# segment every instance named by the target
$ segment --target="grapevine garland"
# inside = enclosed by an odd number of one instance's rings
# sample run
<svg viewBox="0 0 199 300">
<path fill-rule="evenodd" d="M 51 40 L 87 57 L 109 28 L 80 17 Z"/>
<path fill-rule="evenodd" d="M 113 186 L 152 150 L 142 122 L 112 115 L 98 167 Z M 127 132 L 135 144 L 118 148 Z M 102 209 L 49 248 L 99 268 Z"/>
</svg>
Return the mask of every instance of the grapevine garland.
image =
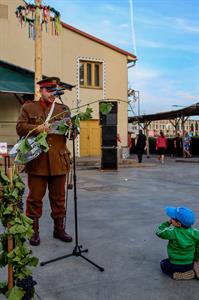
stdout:
<svg viewBox="0 0 199 300">
<path fill-rule="evenodd" d="M 9 300 L 31 300 L 34 295 L 34 286 L 36 283 L 32 277 L 32 271 L 29 267 L 36 266 L 38 262 L 37 258 L 31 255 L 31 250 L 26 246 L 26 241 L 30 239 L 33 233 L 32 226 L 32 220 L 25 216 L 21 211 L 19 206 L 25 187 L 25 186 L 21 178 L 15 170 L 13 172 L 13 183 L 11 187 L 10 181 L 1 168 L 0 170 L 0 219 L 4 227 L 4 232 L 0 234 L 0 268 L 4 267 L 9 264 L 13 266 L 14 274 L 14 287 L 8 291 L 8 286 L 7 282 L 0 282 L 0 294 L 4 294 Z M 14 241 L 14 247 L 12 251 L 8 253 L 7 244 L 8 236 L 12 236 Z"/>
<path fill-rule="evenodd" d="M 39 21 L 38 14 L 40 17 L 40 21 L 41 27 L 42 29 L 44 24 L 46 31 L 47 33 L 49 29 L 48 27 L 51 22 L 51 33 L 57 35 L 61 34 L 60 33 L 61 24 L 60 17 L 61 17 L 59 12 L 52 7 L 43 5 L 39 5 L 29 4 L 25 3 L 25 6 L 18 6 L 15 13 L 17 18 L 22 26 L 28 24 L 29 30 L 29 38 L 35 38 L 35 28 L 37 25 Z"/>
</svg>

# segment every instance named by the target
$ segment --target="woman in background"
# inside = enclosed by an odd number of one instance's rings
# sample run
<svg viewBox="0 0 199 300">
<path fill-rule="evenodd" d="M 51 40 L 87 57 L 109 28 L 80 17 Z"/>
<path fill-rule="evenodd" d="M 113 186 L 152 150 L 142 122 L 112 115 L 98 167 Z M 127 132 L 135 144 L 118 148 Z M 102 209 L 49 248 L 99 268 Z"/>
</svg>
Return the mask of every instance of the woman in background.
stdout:
<svg viewBox="0 0 199 300">
<path fill-rule="evenodd" d="M 157 138 L 156 143 L 156 149 L 158 153 L 158 159 L 163 165 L 164 161 L 165 151 L 166 151 L 167 147 L 167 140 L 165 136 L 164 135 L 163 131 L 160 131 L 160 136 Z"/>
</svg>

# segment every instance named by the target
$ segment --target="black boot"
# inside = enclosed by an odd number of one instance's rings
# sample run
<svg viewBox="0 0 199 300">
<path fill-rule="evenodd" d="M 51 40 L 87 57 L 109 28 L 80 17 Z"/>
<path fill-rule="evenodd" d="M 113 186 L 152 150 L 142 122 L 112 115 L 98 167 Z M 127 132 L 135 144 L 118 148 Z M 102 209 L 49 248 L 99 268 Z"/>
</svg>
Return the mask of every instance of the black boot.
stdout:
<svg viewBox="0 0 199 300">
<path fill-rule="evenodd" d="M 33 225 L 32 225 L 34 233 L 33 234 L 30 240 L 31 241 L 29 241 L 32 246 L 38 246 L 40 243 L 39 228 L 39 218 L 32 218 L 33 222 Z"/>
<path fill-rule="evenodd" d="M 67 242 L 72 242 L 72 237 L 68 234 L 65 232 L 64 225 L 64 218 L 58 218 L 60 219 L 55 219 L 54 222 L 54 234 L 53 232 L 54 238 L 56 238 L 62 241 Z"/>
</svg>

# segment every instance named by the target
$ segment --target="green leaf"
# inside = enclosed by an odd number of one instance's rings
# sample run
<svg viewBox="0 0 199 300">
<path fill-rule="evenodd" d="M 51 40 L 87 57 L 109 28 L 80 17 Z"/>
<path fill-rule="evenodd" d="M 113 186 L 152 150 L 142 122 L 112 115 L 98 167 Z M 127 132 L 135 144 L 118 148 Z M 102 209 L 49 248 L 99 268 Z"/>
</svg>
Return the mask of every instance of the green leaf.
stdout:
<svg viewBox="0 0 199 300">
<path fill-rule="evenodd" d="M 6 266 L 8 261 L 7 257 L 7 253 L 4 249 L 2 252 L 1 250 L 0 257 L 0 267 L 2 267 Z"/>
<path fill-rule="evenodd" d="M 71 118 L 73 124 L 77 127 L 80 127 L 80 118 L 78 113 L 77 116 L 76 114 L 73 118 L 72 116 L 72 120 Z"/>
<path fill-rule="evenodd" d="M 32 257 L 29 262 L 29 265 L 32 266 L 36 267 L 38 265 L 39 259 L 36 257 Z"/>
<path fill-rule="evenodd" d="M 19 190 L 23 190 L 25 187 L 24 183 L 19 181 L 16 181 L 15 183 L 15 187 L 19 189 Z"/>
<path fill-rule="evenodd" d="M 17 188 L 13 188 L 15 189 L 12 191 L 11 197 L 12 196 L 17 200 L 19 196 L 19 190 Z"/>
<path fill-rule="evenodd" d="M 81 112 L 75 115 L 71 118 L 72 123 L 77 127 L 80 127 L 80 121 L 83 120 L 88 120 L 92 119 L 92 117 L 93 109 L 88 106 L 87 107 L 85 112 Z"/>
<path fill-rule="evenodd" d="M 2 179 L 3 182 L 8 183 L 9 183 L 9 178 L 7 177 L 1 167 L 0 169 L 0 181 Z"/>
<path fill-rule="evenodd" d="M 0 294 L 5 294 L 6 293 L 8 289 L 7 282 L 1 282 L 0 285 Z"/>
<path fill-rule="evenodd" d="M 8 215 L 12 214 L 13 210 L 13 207 L 11 206 L 9 206 L 4 210 L 3 215 Z"/>
<path fill-rule="evenodd" d="M 102 102 L 101 104 L 100 102 L 99 109 L 101 114 L 106 115 L 109 113 L 110 113 L 110 112 L 112 108 L 112 104 L 108 102 L 104 103 L 106 102 Z"/>
<path fill-rule="evenodd" d="M 15 286 L 14 287 L 10 292 L 8 298 L 8 300 L 21 300 L 25 294 L 25 292 L 22 288 Z"/>
<path fill-rule="evenodd" d="M 26 216 L 26 215 L 22 213 L 21 216 L 21 217 L 23 224 L 27 224 L 32 225 L 33 224 L 33 220 Z"/>
<path fill-rule="evenodd" d="M 22 139 L 18 149 L 18 152 L 23 153 L 21 154 L 25 154 L 28 153 L 31 149 L 31 147 L 29 143 L 27 138 L 23 139 Z"/>
<path fill-rule="evenodd" d="M 9 233 L 14 235 L 17 234 L 25 234 L 27 229 L 26 228 L 24 225 L 17 224 L 15 225 L 10 228 L 9 229 Z"/>
<path fill-rule="evenodd" d="M 80 120 L 87 120 L 92 119 L 92 117 L 93 109 L 88 106 L 87 105 L 86 111 L 84 113 L 82 112 L 79 113 L 79 116 Z"/>
<path fill-rule="evenodd" d="M 58 127 L 58 130 L 60 134 L 64 134 L 65 135 L 69 130 L 69 126 L 65 123 L 63 122 L 62 121 Z"/>
<path fill-rule="evenodd" d="M 20 279 L 20 280 L 30 275 L 32 275 L 32 270 L 28 268 L 24 268 L 20 269 L 20 272 L 15 272 L 15 277 L 16 279 Z"/>
<path fill-rule="evenodd" d="M 47 132 L 42 132 L 36 137 L 35 141 L 38 146 L 45 152 L 46 152 L 50 149 L 49 148 L 46 138 L 47 138 Z"/>
<path fill-rule="evenodd" d="M 18 152 L 16 156 L 15 161 L 16 162 L 19 164 L 24 164 L 26 160 L 26 154 L 22 153 L 19 151 Z"/>
</svg>

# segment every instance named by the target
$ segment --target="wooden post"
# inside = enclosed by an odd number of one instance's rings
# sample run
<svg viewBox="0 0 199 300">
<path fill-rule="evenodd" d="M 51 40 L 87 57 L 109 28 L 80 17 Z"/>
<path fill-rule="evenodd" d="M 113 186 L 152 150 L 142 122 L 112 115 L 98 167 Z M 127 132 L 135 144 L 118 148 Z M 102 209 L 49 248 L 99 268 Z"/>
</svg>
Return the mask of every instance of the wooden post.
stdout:
<svg viewBox="0 0 199 300">
<path fill-rule="evenodd" d="M 14 284 L 13 267 L 11 264 L 8 264 L 8 288 L 9 290 L 13 288 Z M 7 172 L 6 172 L 8 177 L 10 181 L 10 187 L 12 187 L 13 183 L 13 171 L 11 167 L 9 167 L 8 169 L 7 167 Z M 10 253 L 13 249 L 13 238 L 12 236 L 8 236 L 8 253 Z M 9 224 L 7 225 L 8 227 L 9 229 Z"/>
<path fill-rule="evenodd" d="M 35 100 L 39 100 L 40 99 L 40 95 L 39 86 L 37 83 L 38 81 L 42 80 L 42 33 L 40 21 L 40 11 L 37 9 L 36 8 L 35 15 Z M 40 6 L 42 1 L 43 0 L 35 0 L 35 5 Z"/>
</svg>

